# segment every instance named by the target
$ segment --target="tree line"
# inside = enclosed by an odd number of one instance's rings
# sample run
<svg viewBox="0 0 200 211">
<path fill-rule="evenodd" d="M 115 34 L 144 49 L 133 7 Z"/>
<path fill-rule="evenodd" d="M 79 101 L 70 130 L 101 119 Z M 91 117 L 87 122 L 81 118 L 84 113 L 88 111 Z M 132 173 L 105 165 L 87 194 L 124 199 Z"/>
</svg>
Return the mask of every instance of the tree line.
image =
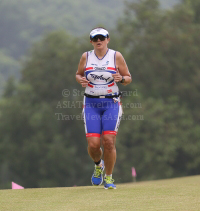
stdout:
<svg viewBox="0 0 200 211">
<path fill-rule="evenodd" d="M 131 172 L 132 165 L 136 168 L 138 180 L 146 180 L 166 178 L 199 174 L 200 164 L 199 156 L 200 144 L 200 129 L 199 122 L 200 116 L 198 96 L 200 88 L 198 83 L 200 66 L 198 56 L 200 52 L 199 44 L 200 18 L 200 0 L 191 1 L 185 0 L 171 10 L 164 11 L 160 8 L 158 0 L 144 0 L 137 2 L 128 2 L 123 17 L 119 19 L 117 27 L 110 32 L 111 41 L 109 47 L 121 52 L 124 56 L 134 81 L 129 86 L 123 87 L 119 85 L 124 94 L 123 100 L 124 114 L 117 138 L 117 160 L 113 176 L 117 183 L 132 181 Z M 15 181 L 27 188 L 84 185 L 90 185 L 90 179 L 94 165 L 89 158 L 83 123 L 81 116 L 82 109 L 81 105 L 84 90 L 75 80 L 75 74 L 80 57 L 82 53 L 92 48 L 89 42 L 89 36 L 74 37 L 64 31 L 59 30 L 49 33 L 32 46 L 23 63 L 20 82 L 16 82 L 15 78 L 10 78 L 6 84 L 0 104 L 0 188 L 6 188 L 10 187 L 10 181 Z M 66 117 L 58 119 L 58 114 Z"/>
<path fill-rule="evenodd" d="M 67 0 L 52 1 L 52 0 L 39 1 L 21 0 L 16 1 L 4 0 L 0 0 L 0 28 L 1 26 L 0 35 L 1 38 L 0 43 L 0 95 L 1 97 L 5 82 L 11 75 L 19 79 L 21 75 L 20 72 L 20 61 L 32 44 L 37 41 L 43 36 L 53 30 L 66 30 L 70 34 L 74 36 L 82 36 L 98 23 L 99 24 L 104 24 L 108 27 L 112 27 L 122 12 L 124 7 L 124 0 L 109 0 L 100 2 L 97 0 L 85 0 L 84 2 L 80 0 L 73 1 Z M 100 20 L 97 14 L 102 14 Z M 110 10 L 111 4 L 112 6 L 112 10 Z"/>
</svg>

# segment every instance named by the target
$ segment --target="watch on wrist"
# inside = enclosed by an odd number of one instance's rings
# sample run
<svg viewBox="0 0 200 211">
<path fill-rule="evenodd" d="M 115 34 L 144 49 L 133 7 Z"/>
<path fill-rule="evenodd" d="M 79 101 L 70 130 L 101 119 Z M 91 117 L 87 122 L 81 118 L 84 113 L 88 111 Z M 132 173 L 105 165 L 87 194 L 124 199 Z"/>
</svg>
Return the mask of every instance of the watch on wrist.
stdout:
<svg viewBox="0 0 200 211">
<path fill-rule="evenodd" d="M 122 81 L 121 79 L 120 83 L 124 83 L 125 81 L 125 79 L 123 75 L 122 77 Z"/>
</svg>

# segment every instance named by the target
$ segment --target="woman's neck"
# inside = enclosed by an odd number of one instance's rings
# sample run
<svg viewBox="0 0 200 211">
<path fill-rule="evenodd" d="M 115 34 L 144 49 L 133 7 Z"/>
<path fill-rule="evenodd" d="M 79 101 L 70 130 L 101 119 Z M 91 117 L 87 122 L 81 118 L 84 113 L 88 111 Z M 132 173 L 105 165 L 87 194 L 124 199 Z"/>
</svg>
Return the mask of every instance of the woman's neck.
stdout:
<svg viewBox="0 0 200 211">
<path fill-rule="evenodd" d="M 108 48 L 100 50 L 99 49 L 95 49 L 94 51 L 96 55 L 99 59 L 102 59 L 104 57 L 108 50 Z"/>
</svg>

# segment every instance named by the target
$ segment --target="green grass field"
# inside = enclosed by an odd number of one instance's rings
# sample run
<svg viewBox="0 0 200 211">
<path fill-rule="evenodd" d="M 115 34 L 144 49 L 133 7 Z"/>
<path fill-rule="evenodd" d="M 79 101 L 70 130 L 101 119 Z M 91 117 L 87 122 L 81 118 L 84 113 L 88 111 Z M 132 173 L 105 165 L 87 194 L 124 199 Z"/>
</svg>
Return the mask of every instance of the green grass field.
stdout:
<svg viewBox="0 0 200 211">
<path fill-rule="evenodd" d="M 105 211 L 117 210 L 124 211 L 128 210 L 135 211 L 200 211 L 200 176 L 191 176 L 193 177 L 188 177 L 164 180 L 160 180 L 147 182 L 140 182 L 124 184 L 117 184 L 117 190 L 105 190 L 102 186 L 98 187 L 94 186 L 70 187 L 64 188 L 41 188 L 35 189 L 13 190 L 0 190 L 0 210 L 4 211 L 73 211 L 77 210 L 84 211 L 96 211 L 100 210 Z"/>
</svg>

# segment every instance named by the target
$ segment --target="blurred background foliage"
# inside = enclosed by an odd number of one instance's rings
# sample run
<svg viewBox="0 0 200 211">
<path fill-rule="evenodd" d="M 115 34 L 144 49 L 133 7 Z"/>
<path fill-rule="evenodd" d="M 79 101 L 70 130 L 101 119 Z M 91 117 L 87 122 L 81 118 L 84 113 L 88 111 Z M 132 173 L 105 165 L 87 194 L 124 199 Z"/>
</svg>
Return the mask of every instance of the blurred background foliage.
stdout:
<svg viewBox="0 0 200 211">
<path fill-rule="evenodd" d="M 54 1 L 50 0 L 36 1 L 19 0 L 18 2 L 1 0 L 0 5 L 0 23 L 1 27 L 0 36 L 0 85 L 1 89 L 0 110 L 0 188 L 9 188 L 12 180 L 27 188 L 83 185 L 90 185 L 90 179 L 94 165 L 87 153 L 87 146 L 83 123 L 81 118 L 83 93 L 84 89 L 75 81 L 75 73 L 82 53 L 93 48 L 89 42 L 89 31 L 99 25 L 106 27 L 110 31 L 111 40 L 109 47 L 119 51 L 124 55 L 133 79 L 133 83 L 125 87 L 119 86 L 125 94 L 123 98 L 124 114 L 117 138 L 117 161 L 113 174 L 114 179 L 118 182 L 132 182 L 131 167 L 135 166 L 137 173 L 137 180 L 148 180 L 200 174 L 200 125 L 199 97 L 200 61 L 197 55 L 200 55 L 200 12 L 200 0 L 164 1 L 151 0 L 129 1 L 83 1 Z M 62 94 L 66 88 L 71 92 L 67 98 Z"/>
</svg>

